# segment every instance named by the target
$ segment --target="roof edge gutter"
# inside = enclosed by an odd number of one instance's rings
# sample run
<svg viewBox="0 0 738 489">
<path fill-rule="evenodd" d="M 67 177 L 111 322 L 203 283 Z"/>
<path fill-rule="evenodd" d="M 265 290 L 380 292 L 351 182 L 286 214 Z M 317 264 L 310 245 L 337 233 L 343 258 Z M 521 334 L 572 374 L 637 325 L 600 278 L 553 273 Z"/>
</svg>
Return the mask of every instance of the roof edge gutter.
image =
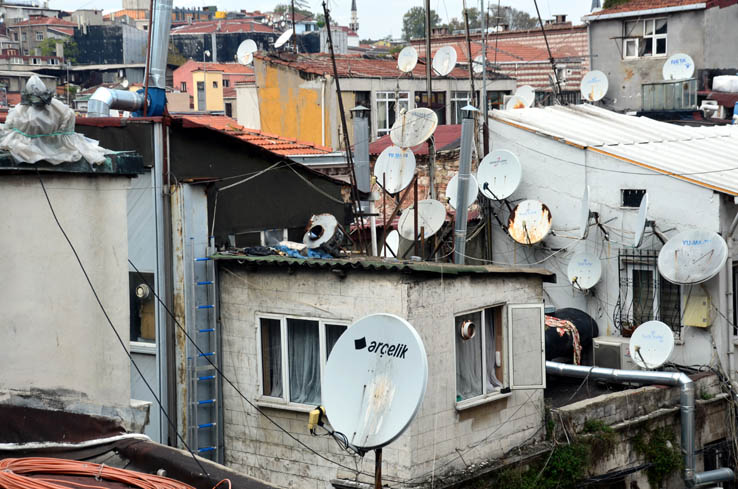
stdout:
<svg viewBox="0 0 738 489">
<path fill-rule="evenodd" d="M 588 377 L 620 381 L 635 382 L 641 384 L 660 384 L 680 387 L 681 441 L 681 449 L 684 461 L 683 479 L 688 488 L 694 487 L 709 483 L 733 480 L 735 476 L 732 470 L 724 467 L 705 472 L 696 472 L 695 439 L 696 426 L 695 421 L 695 389 L 694 382 L 686 375 L 682 373 L 657 371 L 623 370 L 595 367 L 579 366 L 547 361 L 546 366 L 547 373 L 570 377 L 584 378 Z"/>
<path fill-rule="evenodd" d="M 621 12 L 617 12 L 609 14 L 593 15 L 586 16 L 583 18 L 590 22 L 592 21 L 631 17 L 635 17 L 649 15 L 653 15 L 665 13 L 670 13 L 694 10 L 698 10 L 705 9 L 708 5 L 704 2 L 700 3 L 696 3 L 691 5 L 687 5 L 649 9 Z"/>
</svg>

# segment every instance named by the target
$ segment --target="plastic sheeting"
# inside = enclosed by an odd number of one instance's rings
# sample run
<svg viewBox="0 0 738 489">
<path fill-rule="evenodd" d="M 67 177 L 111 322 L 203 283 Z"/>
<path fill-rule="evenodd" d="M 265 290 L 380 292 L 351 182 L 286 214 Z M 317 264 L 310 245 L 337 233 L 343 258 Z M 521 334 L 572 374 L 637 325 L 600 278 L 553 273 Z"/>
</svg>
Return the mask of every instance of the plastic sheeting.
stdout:
<svg viewBox="0 0 738 489">
<path fill-rule="evenodd" d="M 0 149 L 7 151 L 19 162 L 30 163 L 45 161 L 55 165 L 67 162 L 74 162 L 84 159 L 92 164 L 102 164 L 105 160 L 105 155 L 113 152 L 100 147 L 98 142 L 75 132 L 75 115 L 73 110 L 59 100 L 54 99 L 38 76 L 33 76 L 28 81 L 24 90 L 21 103 L 10 110 L 5 123 L 0 129 Z"/>
</svg>

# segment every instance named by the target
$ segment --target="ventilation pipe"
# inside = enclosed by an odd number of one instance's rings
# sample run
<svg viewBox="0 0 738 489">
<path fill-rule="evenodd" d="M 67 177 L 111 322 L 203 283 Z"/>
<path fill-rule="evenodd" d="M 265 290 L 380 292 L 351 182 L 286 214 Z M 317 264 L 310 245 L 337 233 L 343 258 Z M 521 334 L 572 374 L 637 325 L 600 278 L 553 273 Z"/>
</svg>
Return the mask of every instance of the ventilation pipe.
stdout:
<svg viewBox="0 0 738 489">
<path fill-rule="evenodd" d="M 720 468 L 705 472 L 696 472 L 695 441 L 695 387 L 693 381 L 686 375 L 682 373 L 654 371 L 626 370 L 580 366 L 547 361 L 546 366 L 547 373 L 569 377 L 605 379 L 623 382 L 633 382 L 641 384 L 654 384 L 676 386 L 680 386 L 681 440 L 681 449 L 684 461 L 684 471 L 683 476 L 686 486 L 690 488 L 706 484 L 734 480 L 734 471 L 728 468 Z"/>
<path fill-rule="evenodd" d="M 455 204 L 456 215 L 454 227 L 454 264 L 465 264 L 465 249 L 466 243 L 468 210 L 467 206 L 468 194 L 468 183 L 470 179 L 471 163 L 473 146 L 474 120 L 475 113 L 479 111 L 471 105 L 467 105 L 461 109 L 463 114 L 461 134 L 461 146 L 457 184 L 457 200 Z"/>
<path fill-rule="evenodd" d="M 166 102 L 165 92 L 167 60 L 173 4 L 173 0 L 155 0 L 151 37 L 149 72 L 145 74 L 149 84 L 147 110 L 147 115 L 154 116 L 162 116 Z M 91 98 L 88 107 L 88 117 L 108 117 L 110 109 L 120 109 L 135 112 L 139 111 L 143 108 L 144 102 L 143 88 L 136 93 L 123 90 L 116 90 L 100 87 L 95 92 Z"/>
</svg>

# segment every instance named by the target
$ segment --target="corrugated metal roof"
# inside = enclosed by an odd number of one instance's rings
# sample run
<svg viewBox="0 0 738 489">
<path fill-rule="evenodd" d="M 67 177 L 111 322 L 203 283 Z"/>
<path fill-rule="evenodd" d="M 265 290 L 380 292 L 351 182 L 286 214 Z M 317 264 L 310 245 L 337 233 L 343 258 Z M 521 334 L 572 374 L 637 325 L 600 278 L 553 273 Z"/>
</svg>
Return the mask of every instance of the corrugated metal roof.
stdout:
<svg viewBox="0 0 738 489">
<path fill-rule="evenodd" d="M 427 274 L 443 276 L 460 275 L 527 275 L 540 277 L 546 282 L 556 283 L 556 274 L 543 268 L 521 267 L 510 267 L 491 265 L 460 265 L 447 263 L 416 261 L 397 261 L 374 258 L 328 259 L 302 259 L 286 257 L 277 255 L 267 256 L 251 256 L 239 254 L 216 254 L 212 257 L 217 260 L 235 260 L 256 266 L 295 267 L 329 270 L 351 270 Z"/>
<path fill-rule="evenodd" d="M 629 116 L 590 105 L 578 105 L 510 110 L 495 110 L 492 115 L 493 119 L 519 128 L 613 157 L 640 167 L 646 168 L 731 195 L 738 195 L 738 126 L 708 126 L 698 127 L 682 126 L 658 121 L 644 117 Z"/>
</svg>

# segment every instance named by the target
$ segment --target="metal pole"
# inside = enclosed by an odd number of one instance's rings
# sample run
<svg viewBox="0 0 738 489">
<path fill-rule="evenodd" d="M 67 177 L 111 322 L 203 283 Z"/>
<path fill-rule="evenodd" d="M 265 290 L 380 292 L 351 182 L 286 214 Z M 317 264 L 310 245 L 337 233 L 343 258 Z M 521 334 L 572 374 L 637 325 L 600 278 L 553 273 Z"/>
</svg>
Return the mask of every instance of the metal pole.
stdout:
<svg viewBox="0 0 738 489">
<path fill-rule="evenodd" d="M 488 13 L 485 9 L 484 4 L 484 0 L 480 0 L 480 11 L 482 15 L 482 23 L 483 29 L 482 33 L 483 61 L 484 63 L 482 77 L 482 98 L 481 109 L 482 113 L 483 153 L 480 157 L 480 161 L 489 151 L 488 117 L 487 86 L 487 45 Z"/>
<path fill-rule="evenodd" d="M 469 111 L 465 116 L 462 122 L 461 150 L 459 166 L 456 211 L 454 234 L 454 263 L 459 264 L 465 264 L 465 249 L 467 230 L 467 222 L 468 210 L 467 206 L 468 188 L 468 184 L 470 179 L 471 161 L 474 127 L 473 111 Z"/>
<path fill-rule="evenodd" d="M 383 449 L 379 448 L 375 450 L 375 480 L 374 489 L 382 489 L 382 474 L 381 470 L 382 458 L 382 450 Z"/>
<path fill-rule="evenodd" d="M 154 7 L 154 0 L 150 0 L 150 4 L 148 29 L 147 53 L 145 74 L 144 97 L 143 108 L 142 112 L 144 117 L 147 117 L 148 103 L 149 75 L 150 75 L 151 49 L 151 36 L 153 19 Z"/>
<path fill-rule="evenodd" d="M 534 3 L 539 21 L 539 22 L 549 56 L 549 60 L 552 67 L 553 72 L 557 87 L 556 99 L 559 104 L 561 104 L 561 86 L 556 69 L 555 65 L 555 61 L 552 55 L 545 30 L 537 3 L 537 0 L 534 0 Z"/>
<path fill-rule="evenodd" d="M 426 73 L 427 97 L 428 107 L 431 108 L 432 94 L 432 79 L 431 34 L 431 19 L 430 0 L 425 0 L 425 12 L 426 16 L 425 20 L 426 48 Z M 429 176 L 430 198 L 436 199 L 435 178 L 435 145 L 433 135 L 428 140 L 428 152 L 429 164 L 428 168 Z"/>
<path fill-rule="evenodd" d="M 292 28 L 293 32 L 292 34 L 293 46 L 293 50 L 296 54 L 297 50 L 297 35 L 295 25 L 295 13 L 294 0 L 292 0 L 291 3 Z"/>
<path fill-rule="evenodd" d="M 414 204 L 413 208 L 414 216 L 414 246 L 415 256 L 419 256 L 419 250 L 418 235 L 419 231 L 418 222 L 419 218 L 418 213 L 418 182 L 415 178 L 414 185 Z"/>
<path fill-rule="evenodd" d="M 382 197 L 383 227 L 383 254 L 386 259 L 387 253 L 387 248 L 384 240 L 386 236 L 388 227 L 386 211 L 386 190 L 385 192 L 386 184 L 386 174 L 384 171 L 382 174 Z"/>
</svg>

